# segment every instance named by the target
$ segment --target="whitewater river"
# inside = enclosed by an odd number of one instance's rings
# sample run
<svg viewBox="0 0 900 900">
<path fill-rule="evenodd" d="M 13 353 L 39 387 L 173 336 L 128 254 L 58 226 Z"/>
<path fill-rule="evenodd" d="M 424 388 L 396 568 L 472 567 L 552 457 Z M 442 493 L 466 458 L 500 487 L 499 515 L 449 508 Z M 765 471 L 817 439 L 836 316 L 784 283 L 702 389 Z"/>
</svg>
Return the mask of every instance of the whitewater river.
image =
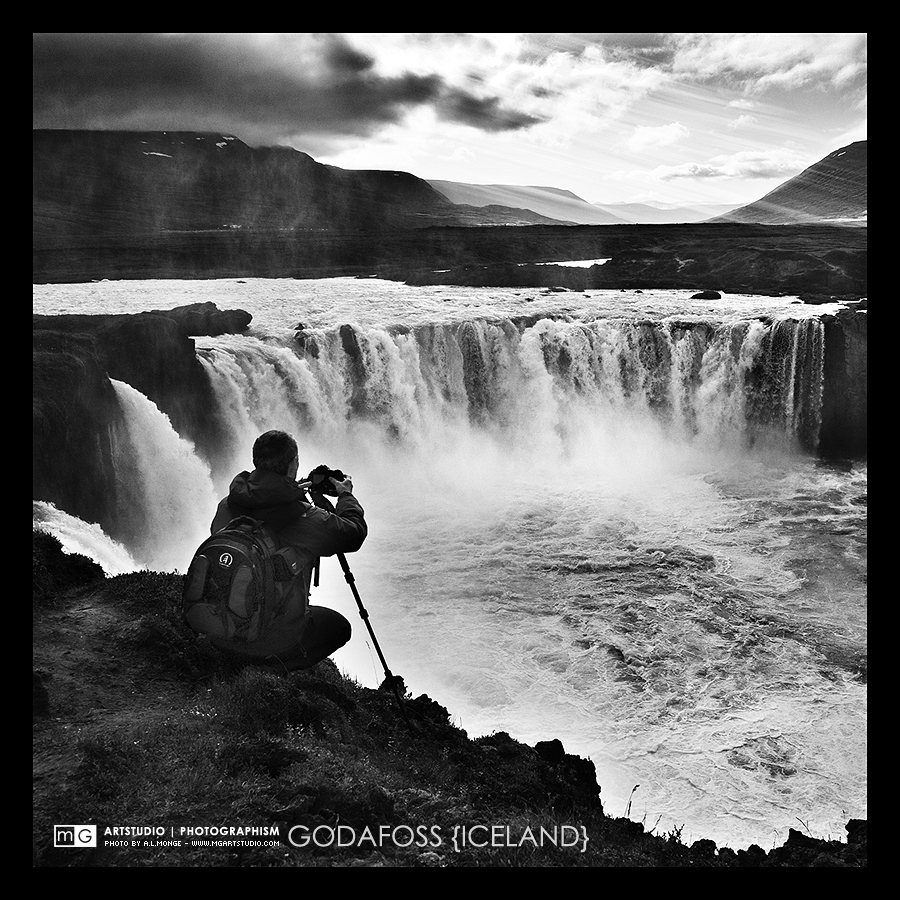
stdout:
<svg viewBox="0 0 900 900">
<path fill-rule="evenodd" d="M 663 833 L 682 826 L 684 841 L 708 838 L 735 848 L 783 844 L 789 827 L 840 840 L 848 819 L 866 817 L 866 466 L 826 465 L 797 449 L 798 438 L 816 427 L 821 388 L 821 308 L 788 299 L 729 295 L 718 301 L 693 301 L 688 291 L 558 292 L 536 289 L 413 288 L 373 279 L 230 279 L 205 281 L 152 281 L 33 286 L 34 312 L 135 312 L 205 301 L 254 313 L 250 334 L 197 339 L 198 354 L 210 377 L 232 438 L 213 469 L 148 400 L 127 385 L 115 384 L 134 434 L 128 452 L 139 454 L 147 507 L 147 531 L 135 546 L 116 545 L 98 527 L 37 503 L 34 516 L 74 550 L 91 553 L 111 572 L 141 567 L 183 571 L 233 473 L 250 465 L 250 447 L 258 432 L 277 426 L 297 435 L 304 468 L 324 463 L 350 473 L 370 524 L 369 541 L 349 560 L 387 661 L 414 694 L 429 693 L 471 736 L 503 730 L 528 743 L 559 737 L 567 750 L 593 759 L 607 812 L 631 817 Z M 383 675 L 337 563 L 329 560 L 313 600 L 339 608 L 354 624 L 354 638 L 335 657 L 342 670 L 371 686 Z M 764 365 L 774 379 L 760 396 L 748 375 Z M 293 338 L 302 323 L 305 351 Z"/>
</svg>

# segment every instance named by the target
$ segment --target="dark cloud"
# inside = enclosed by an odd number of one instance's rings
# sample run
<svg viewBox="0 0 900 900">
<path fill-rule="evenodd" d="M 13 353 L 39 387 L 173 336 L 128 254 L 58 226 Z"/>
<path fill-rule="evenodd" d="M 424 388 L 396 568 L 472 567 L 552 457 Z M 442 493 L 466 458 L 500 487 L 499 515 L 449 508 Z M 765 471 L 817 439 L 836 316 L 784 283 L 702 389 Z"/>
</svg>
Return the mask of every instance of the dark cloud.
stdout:
<svg viewBox="0 0 900 900">
<path fill-rule="evenodd" d="M 536 122 L 533 118 L 507 107 L 495 96 L 484 97 L 447 85 L 439 75 L 404 73 L 387 78 L 375 72 L 373 59 L 336 34 L 322 33 L 300 35 L 117 33 L 34 33 L 33 38 L 33 128 L 114 128 L 164 130 L 210 130 L 230 132 L 254 143 L 277 143 L 298 135 L 309 140 L 311 146 L 334 137 L 371 134 L 379 128 L 400 120 L 409 109 L 425 105 L 433 107 L 437 116 L 488 131 L 518 130 Z"/>
<path fill-rule="evenodd" d="M 335 74 L 344 73 L 353 75 L 365 72 L 373 68 L 374 62 L 372 57 L 355 48 L 350 46 L 345 42 L 337 39 L 332 36 L 325 36 L 328 41 L 325 50 L 325 55 L 331 69 Z"/>
<path fill-rule="evenodd" d="M 442 117 L 483 130 L 492 132 L 521 129 L 539 123 L 539 119 L 524 113 L 504 108 L 496 97 L 481 98 L 464 91 L 450 90 L 441 97 L 437 104 L 437 108 Z"/>
</svg>

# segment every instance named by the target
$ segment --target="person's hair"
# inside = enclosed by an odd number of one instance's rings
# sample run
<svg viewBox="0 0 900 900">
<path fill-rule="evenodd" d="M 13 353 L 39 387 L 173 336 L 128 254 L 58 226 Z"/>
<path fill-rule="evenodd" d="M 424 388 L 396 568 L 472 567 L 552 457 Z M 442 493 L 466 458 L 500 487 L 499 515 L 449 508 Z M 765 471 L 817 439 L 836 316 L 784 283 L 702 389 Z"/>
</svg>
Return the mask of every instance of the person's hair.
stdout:
<svg viewBox="0 0 900 900">
<path fill-rule="evenodd" d="M 272 430 L 261 434 L 254 443 L 252 452 L 254 466 L 258 469 L 271 471 L 281 475 L 287 475 L 290 464 L 298 454 L 298 448 L 296 442 L 292 436 L 282 431 Z"/>
</svg>

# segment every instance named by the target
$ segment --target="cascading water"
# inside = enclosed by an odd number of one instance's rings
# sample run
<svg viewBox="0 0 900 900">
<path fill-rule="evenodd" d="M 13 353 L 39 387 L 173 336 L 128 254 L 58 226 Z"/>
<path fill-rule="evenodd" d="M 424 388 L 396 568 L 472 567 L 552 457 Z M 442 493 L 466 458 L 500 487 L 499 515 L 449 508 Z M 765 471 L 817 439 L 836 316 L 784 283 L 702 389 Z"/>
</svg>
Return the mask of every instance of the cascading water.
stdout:
<svg viewBox="0 0 900 900">
<path fill-rule="evenodd" d="M 777 315 L 747 315 L 739 302 L 721 315 L 664 315 L 666 297 L 614 299 L 616 315 L 598 313 L 599 297 L 550 298 L 566 309 L 539 309 L 528 295 L 410 288 L 341 280 L 326 283 L 214 282 L 231 304 L 254 312 L 255 334 L 198 339 L 198 355 L 210 379 L 226 444 L 212 473 L 159 413 L 117 386 L 123 402 L 149 453 L 137 460 L 151 521 L 133 552 L 143 565 L 180 569 L 234 473 L 249 467 L 254 437 L 271 427 L 296 435 L 304 469 L 324 463 L 351 473 L 370 525 L 370 538 L 350 562 L 387 660 L 415 694 L 427 693 L 446 706 L 470 735 L 503 730 L 528 743 L 559 737 L 568 750 L 594 759 L 608 812 L 622 816 L 636 783 L 631 815 L 662 831 L 684 825 L 684 839 L 707 837 L 734 846 L 781 844 L 799 817 L 819 836 L 841 837 L 846 819 L 865 814 L 865 469 L 820 467 L 813 459 L 822 407 L 823 334 L 820 319 L 780 306 Z M 376 684 L 382 674 L 360 626 L 335 661 L 363 683 Z M 359 619 L 337 565 L 327 560 L 315 599 Z M 167 284 L 167 300 L 203 299 L 207 283 Z M 166 305 L 145 283 L 130 290 L 146 309 Z M 171 533 L 173 516 L 186 529 L 176 543 L 153 546 L 153 534 Z M 186 497 L 177 509 L 162 510 L 158 497 Z M 124 292 L 128 287 L 112 285 L 82 291 Z"/>
<path fill-rule="evenodd" d="M 116 454 L 116 491 L 127 511 L 123 518 L 123 529 L 128 535 L 128 543 L 141 567 L 161 571 L 174 570 L 185 571 L 194 549 L 208 533 L 208 521 L 217 501 L 208 466 L 198 458 L 193 446 L 176 433 L 169 419 L 149 400 L 128 384 L 112 381 L 125 418 L 125 434 L 119 436 Z"/>
<path fill-rule="evenodd" d="M 139 565 L 123 545 L 109 538 L 96 523 L 87 523 L 58 509 L 52 504 L 39 501 L 33 501 L 33 526 L 35 530 L 45 531 L 53 535 L 59 540 L 65 553 L 85 555 L 99 564 L 107 576 L 113 576 L 135 571 Z"/>
<path fill-rule="evenodd" d="M 553 433 L 567 445 L 567 437 L 587 428 L 616 432 L 629 422 L 664 432 L 670 439 L 715 448 L 725 445 L 746 446 L 760 440 L 781 447 L 815 449 L 822 401 L 822 324 L 815 320 L 737 323 L 718 327 L 672 323 L 573 322 L 545 319 L 521 330 L 512 322 L 469 321 L 458 325 L 388 331 L 350 327 L 303 332 L 303 349 L 237 338 L 207 342 L 200 357 L 210 374 L 227 421 L 234 423 L 234 446 L 240 446 L 267 421 L 289 421 L 304 434 L 335 438 L 363 423 L 376 428 L 375 435 L 405 445 L 427 445 L 444 429 L 481 430 L 501 441 L 534 443 Z"/>
</svg>

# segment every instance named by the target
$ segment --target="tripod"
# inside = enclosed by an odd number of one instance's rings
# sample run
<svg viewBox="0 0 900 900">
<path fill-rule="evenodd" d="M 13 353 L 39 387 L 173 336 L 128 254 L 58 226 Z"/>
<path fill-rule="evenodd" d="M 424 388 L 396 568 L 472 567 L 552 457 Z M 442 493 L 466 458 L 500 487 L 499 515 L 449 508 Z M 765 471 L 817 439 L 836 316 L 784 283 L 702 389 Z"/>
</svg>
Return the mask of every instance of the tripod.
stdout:
<svg viewBox="0 0 900 900">
<path fill-rule="evenodd" d="M 386 679 L 391 687 L 407 726 L 412 734 L 413 730 L 403 698 L 398 688 L 396 677 L 391 673 L 369 620 L 369 615 L 363 604 L 355 583 L 355 578 L 350 569 L 344 554 L 338 552 L 337 557 L 345 577 L 358 606 L 360 616 L 365 623 L 384 670 Z"/>
</svg>

